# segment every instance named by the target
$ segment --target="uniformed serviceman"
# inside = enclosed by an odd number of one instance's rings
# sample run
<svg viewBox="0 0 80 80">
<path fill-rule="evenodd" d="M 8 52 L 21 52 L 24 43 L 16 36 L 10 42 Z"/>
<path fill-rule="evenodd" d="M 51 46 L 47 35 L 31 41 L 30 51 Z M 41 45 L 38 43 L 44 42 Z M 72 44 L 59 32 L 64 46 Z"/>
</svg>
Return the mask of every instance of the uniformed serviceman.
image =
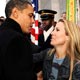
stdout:
<svg viewBox="0 0 80 80">
<path fill-rule="evenodd" d="M 51 47 L 50 42 L 51 37 L 51 33 L 53 30 L 55 25 L 54 22 L 55 24 L 54 17 L 56 13 L 57 15 L 57 11 L 45 9 L 41 9 L 43 10 L 39 10 L 38 13 L 40 14 L 41 22 L 42 20 L 41 27 L 43 30 L 43 34 L 40 34 L 38 40 L 39 45 L 41 48 L 41 50 L 43 50 L 47 48 Z"/>
</svg>

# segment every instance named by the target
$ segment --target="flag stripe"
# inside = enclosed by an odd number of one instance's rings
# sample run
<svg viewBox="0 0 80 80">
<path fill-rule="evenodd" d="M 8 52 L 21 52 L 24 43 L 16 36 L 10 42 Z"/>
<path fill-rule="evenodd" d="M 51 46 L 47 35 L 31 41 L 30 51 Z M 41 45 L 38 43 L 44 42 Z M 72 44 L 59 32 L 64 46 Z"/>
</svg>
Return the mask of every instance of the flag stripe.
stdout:
<svg viewBox="0 0 80 80">
<path fill-rule="evenodd" d="M 35 27 L 38 27 L 38 20 L 35 20 Z"/>
<path fill-rule="evenodd" d="M 35 25 L 34 23 L 31 31 L 31 40 L 34 44 L 38 45 L 38 33 L 39 35 L 38 26 L 38 12 L 37 14 L 38 10 L 38 0 L 32 0 L 32 3 L 34 8 L 35 20 Z"/>
</svg>

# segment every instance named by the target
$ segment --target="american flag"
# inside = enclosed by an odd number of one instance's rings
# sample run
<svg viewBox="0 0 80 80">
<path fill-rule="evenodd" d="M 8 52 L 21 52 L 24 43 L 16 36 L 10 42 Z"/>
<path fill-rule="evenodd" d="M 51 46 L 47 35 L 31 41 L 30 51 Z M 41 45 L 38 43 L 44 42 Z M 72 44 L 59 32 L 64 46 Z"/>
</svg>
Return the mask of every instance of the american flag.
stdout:
<svg viewBox="0 0 80 80">
<path fill-rule="evenodd" d="M 31 41 L 36 45 L 38 45 L 38 33 L 39 35 L 38 26 L 38 0 L 32 0 L 32 4 L 34 8 L 35 19 L 35 23 L 33 25 L 31 32 Z"/>
</svg>

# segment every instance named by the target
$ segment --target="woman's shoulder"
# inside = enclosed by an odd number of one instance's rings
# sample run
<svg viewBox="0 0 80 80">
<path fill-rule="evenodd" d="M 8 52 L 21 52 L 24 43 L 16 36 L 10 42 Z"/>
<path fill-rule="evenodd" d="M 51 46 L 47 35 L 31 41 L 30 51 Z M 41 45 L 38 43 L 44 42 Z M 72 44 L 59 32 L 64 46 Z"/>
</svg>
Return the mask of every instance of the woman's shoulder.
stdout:
<svg viewBox="0 0 80 80">
<path fill-rule="evenodd" d="M 80 61 L 76 61 L 74 65 L 73 72 L 75 73 L 79 72 L 80 75 Z"/>
<path fill-rule="evenodd" d="M 78 62 L 75 62 L 73 72 L 73 80 L 80 80 L 80 61 L 76 61 Z"/>
<path fill-rule="evenodd" d="M 79 60 L 75 62 L 74 67 L 75 68 L 80 70 L 80 60 Z"/>
</svg>

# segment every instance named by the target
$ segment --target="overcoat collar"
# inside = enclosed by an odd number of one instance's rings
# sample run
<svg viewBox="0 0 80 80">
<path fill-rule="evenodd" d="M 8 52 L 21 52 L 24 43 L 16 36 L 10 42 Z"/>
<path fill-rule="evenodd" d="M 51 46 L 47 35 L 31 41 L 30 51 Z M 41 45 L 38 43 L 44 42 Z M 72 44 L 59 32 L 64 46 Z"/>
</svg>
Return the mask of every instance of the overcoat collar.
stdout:
<svg viewBox="0 0 80 80">
<path fill-rule="evenodd" d="M 19 24 L 14 20 L 10 18 L 6 18 L 6 19 L 3 25 L 5 26 L 4 29 L 13 29 L 18 32 L 22 34 L 23 34 L 23 33 Z"/>
<path fill-rule="evenodd" d="M 71 67 L 70 66 L 70 60 L 68 56 L 67 55 L 64 59 L 63 64 L 62 62 L 62 66 L 66 67 L 67 68 Z M 46 59 L 51 61 L 52 59 L 53 61 L 54 56 L 54 52 L 51 56 L 47 56 Z"/>
</svg>

